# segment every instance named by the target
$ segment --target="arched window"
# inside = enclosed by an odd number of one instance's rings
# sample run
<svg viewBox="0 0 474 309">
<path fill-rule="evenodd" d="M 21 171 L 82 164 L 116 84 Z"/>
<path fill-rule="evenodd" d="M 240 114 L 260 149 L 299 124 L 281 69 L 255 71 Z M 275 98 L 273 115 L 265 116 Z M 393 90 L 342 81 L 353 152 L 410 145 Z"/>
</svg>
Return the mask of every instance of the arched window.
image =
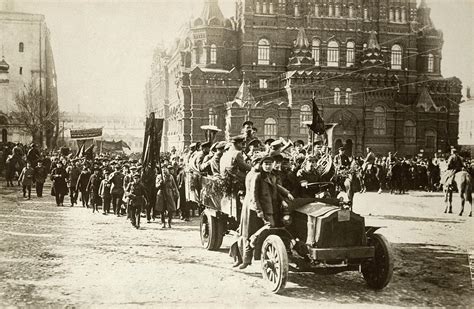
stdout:
<svg viewBox="0 0 474 309">
<path fill-rule="evenodd" d="M 394 20 L 394 11 L 391 7 L 389 10 L 389 21 L 393 22 Z"/>
<path fill-rule="evenodd" d="M 266 39 L 260 39 L 258 42 L 258 64 L 268 65 L 270 63 L 269 59 L 270 51 L 270 44 L 268 40 Z"/>
<path fill-rule="evenodd" d="M 386 133 L 386 113 L 384 108 L 380 106 L 376 106 L 374 110 L 374 123 L 373 121 L 374 129 L 374 135 L 385 135 Z"/>
<path fill-rule="evenodd" d="M 355 46 L 354 42 L 351 41 L 347 43 L 346 56 L 346 66 L 349 67 L 353 66 L 355 61 Z"/>
<path fill-rule="evenodd" d="M 400 45 L 396 44 L 392 46 L 391 51 L 391 68 L 395 70 L 401 70 L 402 66 L 402 49 Z"/>
<path fill-rule="evenodd" d="M 319 6 L 317 3 L 314 7 L 314 16 L 317 17 L 319 16 Z"/>
<path fill-rule="evenodd" d="M 312 44 L 312 56 L 315 62 L 315 65 L 318 66 L 320 65 L 320 41 L 317 39 L 313 39 Z"/>
<path fill-rule="evenodd" d="M 264 124 L 264 133 L 265 139 L 278 137 L 277 136 L 277 123 L 275 119 L 273 118 L 266 118 Z"/>
<path fill-rule="evenodd" d="M 255 12 L 255 13 L 259 14 L 260 12 L 260 2 L 258 1 L 256 1 Z"/>
<path fill-rule="evenodd" d="M 341 93 L 340 88 L 335 88 L 334 91 L 334 104 L 339 105 L 340 105 L 340 101 Z"/>
<path fill-rule="evenodd" d="M 312 120 L 312 113 L 311 109 L 309 105 L 303 105 L 300 110 L 300 134 L 307 134 L 308 132 L 308 128 L 306 124 L 304 123 Z"/>
<path fill-rule="evenodd" d="M 406 11 L 405 7 L 402 7 L 401 10 L 401 22 L 404 23 L 406 22 Z"/>
<path fill-rule="evenodd" d="M 273 0 L 270 0 L 269 7 L 269 14 L 274 14 L 274 7 Z"/>
<path fill-rule="evenodd" d="M 426 59 L 428 59 L 427 68 L 427 72 L 431 73 L 434 72 L 434 58 L 433 54 L 428 54 L 428 58 Z"/>
<path fill-rule="evenodd" d="M 331 17 L 333 16 L 333 5 L 329 5 L 328 10 L 328 16 Z"/>
<path fill-rule="evenodd" d="M 400 22 L 400 11 L 397 7 L 397 9 L 395 9 L 395 15 L 394 19 L 395 19 L 394 21 L 396 22 Z"/>
<path fill-rule="evenodd" d="M 416 139 L 416 126 L 414 122 L 410 120 L 406 120 L 404 124 L 404 142 L 407 144 L 411 144 L 415 143 Z"/>
<path fill-rule="evenodd" d="M 267 14 L 267 4 L 264 0 L 262 8 L 262 12 L 263 14 Z"/>
<path fill-rule="evenodd" d="M 436 131 L 429 129 L 425 131 L 425 147 L 428 152 L 432 152 L 436 150 L 437 146 L 437 135 Z"/>
<path fill-rule="evenodd" d="M 349 18 L 353 18 L 354 16 L 354 10 L 353 5 L 349 5 L 349 10 L 348 12 Z"/>
<path fill-rule="evenodd" d="M 217 126 L 217 115 L 213 108 L 210 108 L 209 111 L 209 125 Z"/>
<path fill-rule="evenodd" d="M 345 92 L 345 104 L 347 105 L 351 105 L 352 103 L 352 90 L 349 88 L 347 88 Z"/>
<path fill-rule="evenodd" d="M 363 16 L 364 20 L 368 20 L 369 19 L 368 16 L 368 10 L 369 9 L 365 8 L 363 10 Z"/>
<path fill-rule="evenodd" d="M 294 15 L 295 17 L 299 17 L 300 15 L 299 9 L 299 5 L 297 4 L 295 4 L 294 9 Z"/>
<path fill-rule="evenodd" d="M 24 51 L 24 44 L 25 43 L 21 42 L 19 44 L 19 52 L 23 53 Z"/>
<path fill-rule="evenodd" d="M 210 50 L 210 63 L 212 64 L 216 64 L 217 60 L 217 48 L 215 44 L 212 44 Z"/>
<path fill-rule="evenodd" d="M 339 63 L 339 44 L 335 41 L 333 40 L 328 43 L 328 47 L 327 56 L 328 57 L 327 61 L 327 65 L 331 67 L 338 67 Z"/>
<path fill-rule="evenodd" d="M 336 17 L 340 17 L 340 7 L 341 6 L 337 5 L 335 7 L 335 15 Z"/>
</svg>

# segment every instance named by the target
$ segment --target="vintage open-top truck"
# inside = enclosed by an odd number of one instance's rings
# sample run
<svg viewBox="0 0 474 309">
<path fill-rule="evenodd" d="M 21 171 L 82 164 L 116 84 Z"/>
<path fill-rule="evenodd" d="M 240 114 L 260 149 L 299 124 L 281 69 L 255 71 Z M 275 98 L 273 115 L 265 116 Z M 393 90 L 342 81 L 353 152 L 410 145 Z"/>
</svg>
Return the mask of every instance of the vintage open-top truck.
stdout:
<svg viewBox="0 0 474 309">
<path fill-rule="evenodd" d="M 261 261 L 262 276 L 272 292 L 278 293 L 285 287 L 289 269 L 298 272 L 312 272 L 320 274 L 333 274 L 345 271 L 360 271 L 369 286 L 374 289 L 383 289 L 391 280 L 393 269 L 393 257 L 390 245 L 383 235 L 375 233 L 378 227 L 366 226 L 364 218 L 351 210 L 353 205 L 336 198 L 298 198 L 289 203 L 289 215 L 283 216 L 284 226 L 265 229 L 258 237 L 255 243 L 254 259 Z M 239 225 L 242 196 L 235 192 L 229 196 L 214 186 L 218 179 L 208 176 L 199 176 L 199 185 L 195 187 L 194 201 L 204 208 L 201 214 L 200 234 L 203 247 L 209 250 L 217 250 L 221 246 L 224 235 L 237 229 Z M 328 183 L 312 185 L 321 188 L 327 187 Z M 322 189 L 312 189 L 317 192 Z"/>
</svg>

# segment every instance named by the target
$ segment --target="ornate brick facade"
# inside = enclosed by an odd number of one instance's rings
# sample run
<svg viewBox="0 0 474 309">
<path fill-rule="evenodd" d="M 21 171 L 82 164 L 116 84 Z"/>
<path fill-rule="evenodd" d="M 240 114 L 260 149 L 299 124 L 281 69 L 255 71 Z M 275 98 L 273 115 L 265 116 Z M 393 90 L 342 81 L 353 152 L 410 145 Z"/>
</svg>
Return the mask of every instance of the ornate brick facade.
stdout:
<svg viewBox="0 0 474 309">
<path fill-rule="evenodd" d="M 314 95 L 325 122 L 336 122 L 332 141 L 335 148 L 345 144 L 351 153 L 361 154 L 366 146 L 372 146 L 376 152 L 397 151 L 401 154 L 413 155 L 422 149 L 429 153 L 457 144 L 459 109 L 458 104 L 461 98 L 461 82 L 456 78 L 443 78 L 441 74 L 443 35 L 433 24 L 425 0 L 416 8 L 416 0 L 245 0 L 237 0 L 235 16 L 224 19 L 216 0 L 205 0 L 201 16 L 184 25 L 175 45 L 167 49 L 158 48 L 153 59 L 152 74 L 146 88 L 147 108 L 166 119 L 164 142 L 165 149 L 174 146 L 179 150 L 193 141 L 205 139 L 200 125 L 213 124 L 224 130 L 221 136 L 237 134 L 243 121 L 248 118 L 254 121 L 260 137 L 280 136 L 293 139 L 307 139 L 307 129 L 301 122 L 311 119 L 311 99 Z M 242 92 L 248 93 L 242 99 Z"/>
</svg>

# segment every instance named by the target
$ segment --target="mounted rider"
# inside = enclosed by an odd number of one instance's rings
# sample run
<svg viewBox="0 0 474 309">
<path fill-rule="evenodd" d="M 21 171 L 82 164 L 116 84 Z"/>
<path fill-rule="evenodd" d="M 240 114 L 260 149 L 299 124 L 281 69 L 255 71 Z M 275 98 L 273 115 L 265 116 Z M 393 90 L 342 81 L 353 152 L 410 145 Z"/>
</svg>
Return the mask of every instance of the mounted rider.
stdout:
<svg viewBox="0 0 474 309">
<path fill-rule="evenodd" d="M 375 163 L 376 157 L 371 148 L 369 147 L 366 148 L 367 152 L 367 155 L 362 166 L 362 168 L 364 172 L 368 169 L 370 170 L 374 165 Z"/>
<path fill-rule="evenodd" d="M 449 182 L 450 186 L 454 186 L 455 174 L 463 169 L 464 166 L 463 159 L 457 154 L 457 150 L 454 148 L 451 149 L 451 154 L 447 161 L 447 170 L 445 173 L 445 183 Z"/>
<path fill-rule="evenodd" d="M 350 168 L 351 162 L 348 156 L 346 155 L 344 147 L 339 147 L 338 149 L 338 153 L 334 158 L 334 164 L 336 168 L 336 172 L 343 170 L 346 170 Z"/>
</svg>

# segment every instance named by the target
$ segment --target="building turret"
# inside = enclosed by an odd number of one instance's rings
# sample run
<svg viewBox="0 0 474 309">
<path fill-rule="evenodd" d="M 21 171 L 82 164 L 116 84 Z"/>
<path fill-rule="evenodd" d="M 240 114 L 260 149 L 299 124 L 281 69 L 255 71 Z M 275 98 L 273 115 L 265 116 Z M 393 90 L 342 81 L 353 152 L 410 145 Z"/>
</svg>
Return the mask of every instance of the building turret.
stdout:
<svg viewBox="0 0 474 309">
<path fill-rule="evenodd" d="M 312 57 L 310 44 L 306 34 L 304 28 L 299 28 L 296 40 L 295 39 L 293 49 L 291 55 L 289 59 L 288 70 L 300 70 L 309 67 L 314 66 L 314 60 Z"/>
<path fill-rule="evenodd" d="M 386 68 L 384 64 L 384 58 L 379 44 L 377 38 L 377 34 L 375 31 L 371 31 L 368 43 L 366 48 L 363 52 L 363 54 L 361 62 L 362 66 L 367 67 L 373 67 L 372 70 L 385 70 Z"/>
<path fill-rule="evenodd" d="M 415 29 L 418 33 L 417 40 L 417 47 L 418 51 L 417 62 L 417 70 L 419 73 L 428 74 L 441 75 L 441 57 L 442 59 L 441 51 L 443 44 L 443 36 L 442 32 L 436 29 L 431 19 L 430 14 L 431 10 L 427 5 L 425 0 L 422 0 L 417 10 L 417 13 L 415 21 Z"/>
</svg>

